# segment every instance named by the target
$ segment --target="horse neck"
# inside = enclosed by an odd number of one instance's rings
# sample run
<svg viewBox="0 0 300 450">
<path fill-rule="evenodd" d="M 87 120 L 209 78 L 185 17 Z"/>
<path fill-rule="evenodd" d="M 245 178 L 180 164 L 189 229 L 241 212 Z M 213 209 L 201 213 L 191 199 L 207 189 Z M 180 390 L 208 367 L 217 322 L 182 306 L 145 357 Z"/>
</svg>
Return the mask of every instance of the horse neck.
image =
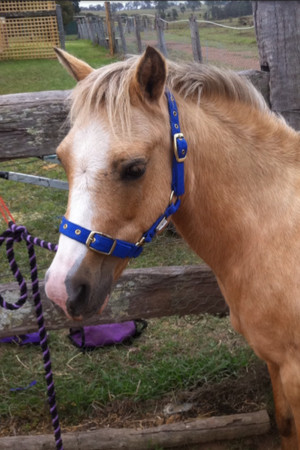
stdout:
<svg viewBox="0 0 300 450">
<path fill-rule="evenodd" d="M 277 203 L 286 194 L 294 161 L 297 156 L 295 149 L 299 146 L 299 136 L 283 122 L 268 112 L 255 109 L 250 105 L 225 102 L 207 102 L 203 101 L 200 108 L 191 102 L 180 104 L 180 118 L 189 149 L 186 161 L 186 192 L 182 199 L 182 206 L 174 217 L 174 222 L 179 231 L 192 248 L 210 265 L 217 275 L 221 277 L 224 272 L 231 270 L 233 265 L 241 263 L 241 258 L 250 253 L 255 239 L 259 239 L 261 229 L 274 213 Z"/>
</svg>

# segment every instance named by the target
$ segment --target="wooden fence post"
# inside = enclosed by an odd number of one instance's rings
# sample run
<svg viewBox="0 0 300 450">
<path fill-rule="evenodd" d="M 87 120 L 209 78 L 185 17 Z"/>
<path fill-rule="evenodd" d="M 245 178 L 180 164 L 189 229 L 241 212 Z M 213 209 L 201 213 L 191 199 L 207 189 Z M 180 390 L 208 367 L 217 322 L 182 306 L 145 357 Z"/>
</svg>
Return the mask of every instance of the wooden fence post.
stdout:
<svg viewBox="0 0 300 450">
<path fill-rule="evenodd" d="M 131 30 L 130 25 L 130 19 L 131 18 L 127 17 L 126 22 L 127 33 L 130 34 Z"/>
<path fill-rule="evenodd" d="M 81 30 L 82 32 L 81 39 L 87 39 L 87 30 L 86 26 L 85 19 L 82 18 L 80 21 L 81 21 Z"/>
<path fill-rule="evenodd" d="M 127 54 L 127 46 L 125 37 L 123 27 L 122 21 L 122 17 L 119 15 L 117 15 L 117 19 L 118 23 L 119 31 L 122 47 L 123 53 L 126 54 Z"/>
<path fill-rule="evenodd" d="M 87 18 L 86 20 L 88 33 L 89 39 L 90 41 L 94 43 L 93 31 L 92 26 L 92 18 Z"/>
<path fill-rule="evenodd" d="M 202 62 L 203 61 L 202 56 L 200 40 L 199 33 L 199 28 L 198 24 L 194 15 L 192 15 L 189 19 L 191 38 L 192 48 L 194 60 L 198 62 Z"/>
<path fill-rule="evenodd" d="M 96 24 L 98 37 L 99 45 L 104 46 L 102 47 L 108 48 L 108 44 L 106 38 L 106 37 L 103 20 L 100 18 L 98 18 Z"/>
<path fill-rule="evenodd" d="M 90 40 L 90 34 L 89 30 L 88 19 L 86 18 L 84 18 L 84 23 L 85 35 L 85 39 Z"/>
<path fill-rule="evenodd" d="M 140 30 L 140 18 L 141 17 L 137 16 L 135 18 L 135 31 L 137 43 L 137 49 L 139 54 L 143 53 L 142 52 L 142 46 Z"/>
<path fill-rule="evenodd" d="M 143 19 L 143 27 L 144 31 L 147 31 L 148 29 L 148 18 L 147 16 L 143 16 L 142 21 Z"/>
<path fill-rule="evenodd" d="M 58 28 L 59 32 L 59 36 L 61 48 L 65 50 L 65 35 L 64 31 L 62 15 L 62 11 L 61 6 L 57 4 L 56 7 L 56 13 Z"/>
<path fill-rule="evenodd" d="M 78 32 L 78 38 L 81 39 L 82 39 L 82 28 L 80 19 L 76 19 L 78 20 L 75 22 L 77 22 Z"/>
<path fill-rule="evenodd" d="M 105 1 L 106 21 L 108 34 L 109 46 L 110 54 L 112 57 L 115 53 L 115 45 L 113 31 L 111 16 L 110 2 L 109 1 Z"/>
<path fill-rule="evenodd" d="M 82 24 L 84 36 L 84 39 L 88 40 L 89 38 L 88 28 L 86 18 L 83 18 L 82 20 Z"/>
<path fill-rule="evenodd" d="M 164 22 L 158 17 L 157 16 L 155 20 L 156 24 L 157 35 L 158 41 L 158 45 L 159 49 L 164 56 L 167 57 L 167 51 L 164 34 Z"/>
<path fill-rule="evenodd" d="M 93 18 L 91 18 L 90 21 L 90 27 L 92 34 L 92 40 L 93 44 L 99 44 L 98 34 L 97 29 L 97 24 L 95 19 Z"/>
</svg>

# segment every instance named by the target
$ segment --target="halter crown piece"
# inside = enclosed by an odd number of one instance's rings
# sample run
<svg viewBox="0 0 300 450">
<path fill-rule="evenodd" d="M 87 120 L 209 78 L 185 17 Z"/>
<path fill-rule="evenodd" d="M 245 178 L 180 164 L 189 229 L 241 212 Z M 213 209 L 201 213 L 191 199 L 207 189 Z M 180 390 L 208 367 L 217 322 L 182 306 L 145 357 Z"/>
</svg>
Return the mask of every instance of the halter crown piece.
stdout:
<svg viewBox="0 0 300 450">
<path fill-rule="evenodd" d="M 174 152 L 172 166 L 172 177 L 171 192 L 169 204 L 164 212 L 142 236 L 137 243 L 133 243 L 113 238 L 103 233 L 89 230 L 71 222 L 63 216 L 59 231 L 68 237 L 86 245 L 89 249 L 104 255 L 110 255 L 122 258 L 135 258 L 140 255 L 143 249 L 143 243 L 150 242 L 157 233 L 164 229 L 168 222 L 168 218 L 178 210 L 180 205 L 180 196 L 184 194 L 184 163 L 187 153 L 187 143 L 183 135 L 180 131 L 179 118 L 177 106 L 173 95 L 168 91 L 165 92 L 168 102 L 171 131 Z M 177 200 L 173 203 L 173 197 Z"/>
</svg>

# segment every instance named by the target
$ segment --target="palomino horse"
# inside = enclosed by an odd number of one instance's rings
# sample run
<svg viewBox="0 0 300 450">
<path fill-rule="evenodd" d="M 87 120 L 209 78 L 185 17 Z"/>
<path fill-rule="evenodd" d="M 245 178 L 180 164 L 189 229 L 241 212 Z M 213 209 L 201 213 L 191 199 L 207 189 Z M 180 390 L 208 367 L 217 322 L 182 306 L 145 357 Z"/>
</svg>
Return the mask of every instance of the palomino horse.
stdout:
<svg viewBox="0 0 300 450">
<path fill-rule="evenodd" d="M 177 205 L 176 190 L 170 198 L 174 155 L 166 90 L 170 91 L 177 103 L 181 130 L 188 144 L 188 153 L 184 162 L 185 188 L 178 211 L 172 216 L 175 226 L 191 247 L 213 269 L 230 310 L 233 328 L 244 335 L 258 356 L 267 362 L 273 386 L 277 421 L 282 438 L 282 449 L 300 449 L 300 267 L 297 261 L 300 254 L 300 172 L 299 161 L 300 137 L 283 119 L 270 112 L 263 99 L 250 83 L 234 73 L 196 64 L 180 65 L 166 61 L 155 49 L 149 47 L 143 55 L 95 70 L 62 50 L 57 50 L 59 60 L 78 82 L 73 94 L 70 117 L 72 128 L 56 152 L 66 171 L 70 187 L 69 199 L 58 251 L 47 274 L 46 291 L 48 296 L 63 308 L 68 315 L 79 318 L 95 314 L 103 309 L 108 299 L 112 284 L 126 266 L 130 252 L 120 255 L 113 250 L 116 240 L 137 248 L 143 243 L 141 236 L 170 205 Z M 90 251 L 97 239 L 105 241 L 106 249 L 101 252 Z M 81 233 L 85 234 L 83 241 L 75 240 Z M 69 226 L 72 237 L 65 232 Z M 185 142 L 180 134 L 176 139 Z M 178 115 L 175 106 L 172 115 Z"/>
</svg>

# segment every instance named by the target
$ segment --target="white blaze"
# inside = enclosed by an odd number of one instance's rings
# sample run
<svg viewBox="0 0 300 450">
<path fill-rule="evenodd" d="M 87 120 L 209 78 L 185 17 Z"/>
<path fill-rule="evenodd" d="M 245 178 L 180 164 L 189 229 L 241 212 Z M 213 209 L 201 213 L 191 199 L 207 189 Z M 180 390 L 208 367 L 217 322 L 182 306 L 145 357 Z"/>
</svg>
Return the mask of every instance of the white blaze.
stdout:
<svg viewBox="0 0 300 450">
<path fill-rule="evenodd" d="M 72 189 L 69 194 L 69 215 L 68 219 L 72 222 L 88 229 L 92 229 L 92 220 L 95 209 L 100 207 L 93 201 L 89 188 L 93 186 L 94 178 L 95 174 L 102 170 L 107 170 L 108 164 L 109 136 L 107 132 L 98 120 L 91 120 L 87 126 L 77 130 L 74 136 L 73 146 L 68 157 L 72 159 L 70 164 L 72 169 L 73 182 Z M 79 266 L 86 254 L 88 250 L 85 245 L 60 234 L 58 250 L 48 272 L 48 279 L 45 287 L 47 296 L 58 304 L 65 310 L 65 303 L 67 299 L 67 294 L 64 282 L 69 271 L 75 263 Z"/>
</svg>

